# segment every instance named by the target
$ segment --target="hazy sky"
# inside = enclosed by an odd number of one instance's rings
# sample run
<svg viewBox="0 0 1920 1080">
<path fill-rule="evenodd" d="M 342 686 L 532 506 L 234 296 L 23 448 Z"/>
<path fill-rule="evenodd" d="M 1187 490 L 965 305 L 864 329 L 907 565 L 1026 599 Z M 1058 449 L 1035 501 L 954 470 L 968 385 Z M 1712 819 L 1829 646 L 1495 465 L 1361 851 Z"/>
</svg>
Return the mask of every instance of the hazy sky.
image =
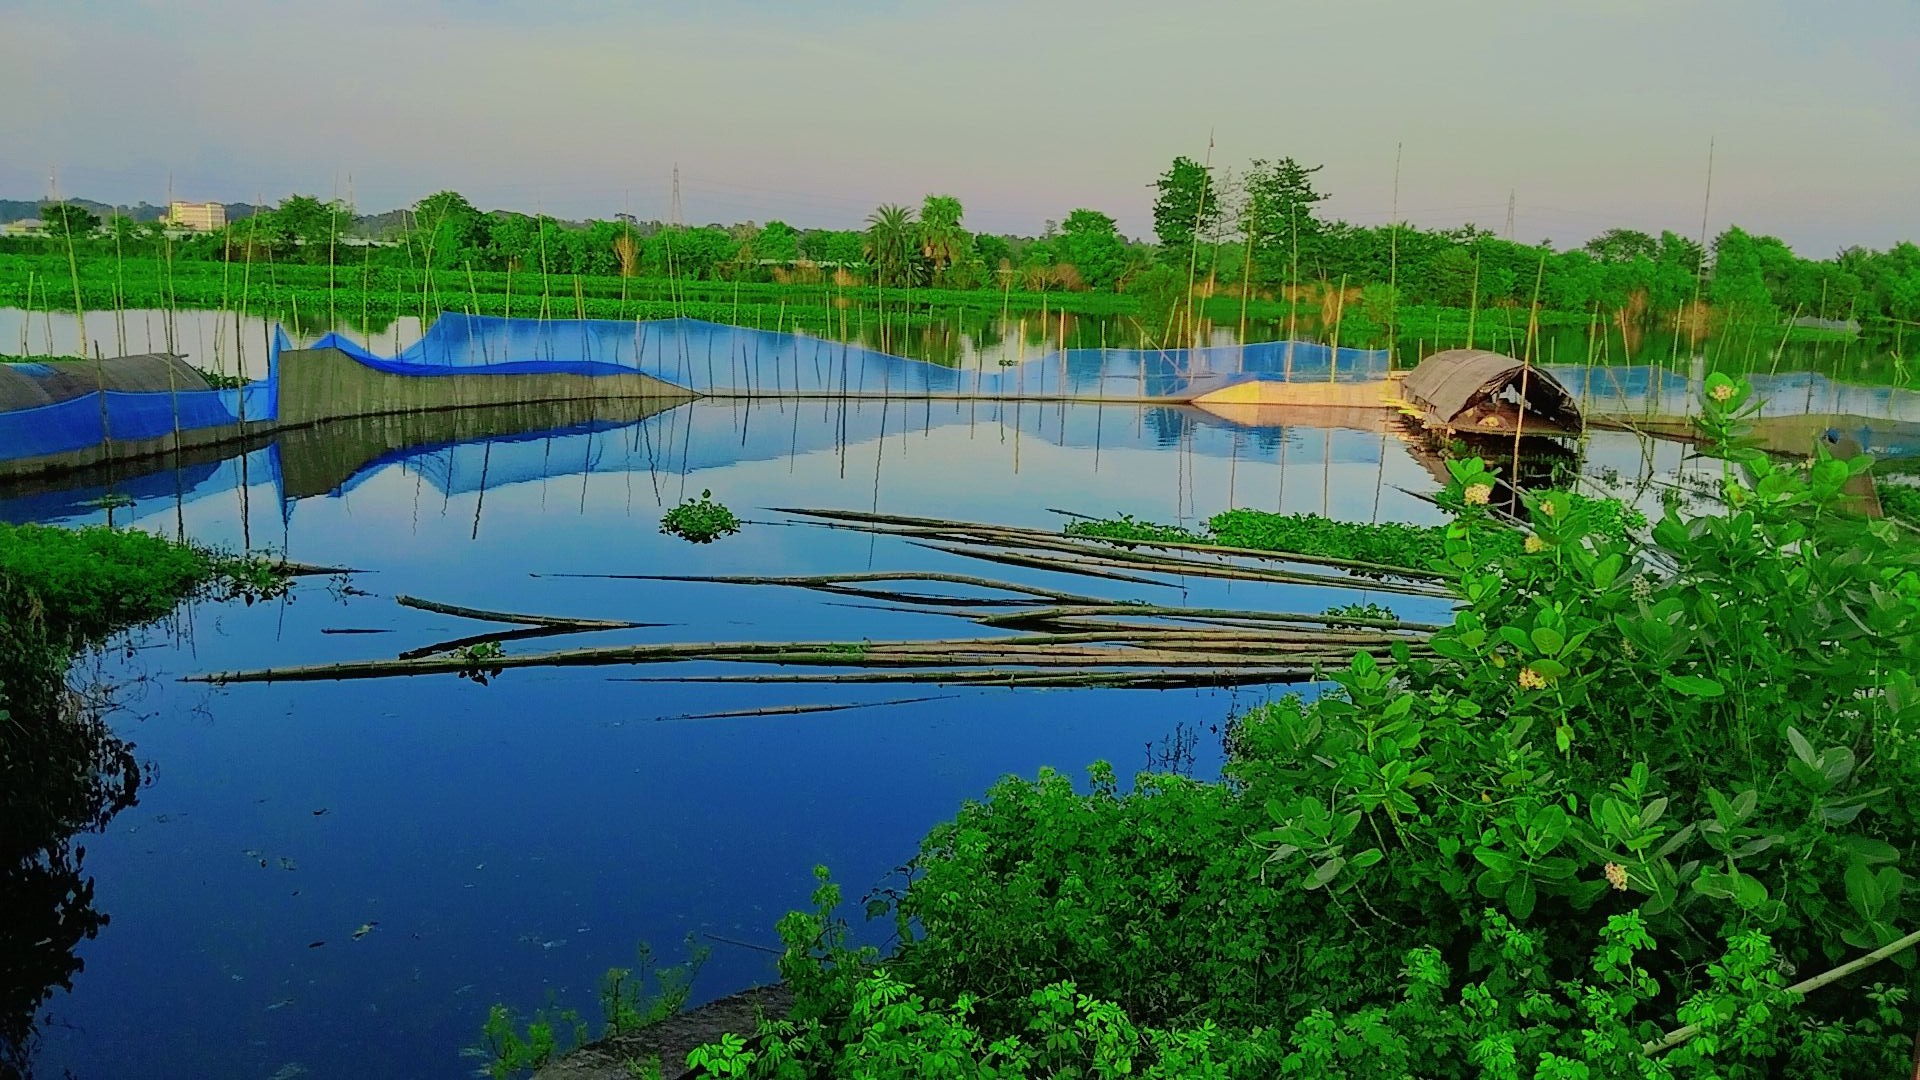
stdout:
<svg viewBox="0 0 1920 1080">
<path fill-rule="evenodd" d="M 480 204 L 562 215 L 665 217 L 675 162 L 689 222 L 782 219 L 798 225 L 854 225 L 879 201 L 917 202 L 929 190 L 960 196 L 974 229 L 1031 233 L 1079 205 L 1109 211 L 1131 235 L 1150 232 L 1150 181 L 1180 152 L 1226 165 L 1280 155 L 1320 163 L 1331 214 L 1371 224 L 1392 216 L 1396 145 L 1402 146 L 1399 211 L 1415 224 L 1504 226 L 1513 191 L 1517 238 L 1575 244 L 1608 225 L 1699 232 L 1710 138 L 1716 141 L 1710 228 L 1733 222 L 1781 236 L 1808 254 L 1920 237 L 1920 5 L 1911 0 L 1610 0 L 1586 3 L 1492 0 L 1258 2 L 1093 0 L 595 3 L 578 0 L 168 0 L 161 2 L 0 0 L 0 197 L 43 196 L 56 165 L 61 193 L 126 202 L 177 197 L 234 201 L 350 191 L 363 212 L 390 209 L 451 186 Z"/>
</svg>

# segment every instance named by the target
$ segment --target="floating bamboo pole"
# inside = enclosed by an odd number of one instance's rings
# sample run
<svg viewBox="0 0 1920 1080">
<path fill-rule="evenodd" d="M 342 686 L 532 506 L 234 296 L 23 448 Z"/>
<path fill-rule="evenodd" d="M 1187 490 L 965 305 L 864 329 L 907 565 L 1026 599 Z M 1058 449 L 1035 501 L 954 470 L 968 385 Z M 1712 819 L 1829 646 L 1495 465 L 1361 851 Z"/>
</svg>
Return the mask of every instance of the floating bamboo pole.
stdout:
<svg viewBox="0 0 1920 1080">
<path fill-rule="evenodd" d="M 561 617 L 485 610 L 427 600 L 402 594 L 394 596 L 395 601 L 402 606 L 431 612 L 484 621 L 548 627 L 564 627 L 584 630 L 625 629 L 657 624 L 646 624 L 628 621 Z"/>
</svg>

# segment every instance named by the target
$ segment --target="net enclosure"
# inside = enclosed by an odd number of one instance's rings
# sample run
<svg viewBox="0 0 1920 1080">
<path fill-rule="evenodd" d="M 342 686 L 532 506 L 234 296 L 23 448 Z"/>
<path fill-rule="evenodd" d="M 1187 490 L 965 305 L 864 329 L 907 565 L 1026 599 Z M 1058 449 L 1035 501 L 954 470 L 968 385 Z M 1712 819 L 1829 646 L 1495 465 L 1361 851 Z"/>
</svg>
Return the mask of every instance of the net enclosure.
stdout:
<svg viewBox="0 0 1920 1080">
<path fill-rule="evenodd" d="M 341 334 L 328 334 L 285 362 L 313 364 L 320 353 L 386 376 L 423 380 L 420 384 L 388 382 L 380 400 L 342 401 L 343 416 L 406 410 L 460 404 L 463 394 L 422 394 L 428 380 L 477 376 L 510 380 L 488 399 L 551 392 L 557 374 L 597 381 L 566 383 L 584 395 L 613 390 L 639 373 L 673 391 L 720 396 L 940 396 L 1178 401 L 1244 381 L 1365 381 L 1386 377 L 1388 353 L 1305 342 L 1273 342 L 1174 349 L 1064 349 L 1014 363 L 951 366 L 885 353 L 854 342 L 680 318 L 651 321 L 515 319 L 444 313 L 415 343 L 384 356 Z M 115 452 L 157 453 L 155 440 L 192 431 L 199 442 L 279 424 L 308 422 L 330 416 L 327 387 L 342 380 L 297 379 L 282 370 L 283 352 L 292 352 L 291 340 L 278 329 L 272 337 L 265 377 L 235 389 L 212 388 L 182 357 L 154 354 L 78 363 L 0 366 L 0 462 L 32 462 L 102 447 Z"/>
</svg>

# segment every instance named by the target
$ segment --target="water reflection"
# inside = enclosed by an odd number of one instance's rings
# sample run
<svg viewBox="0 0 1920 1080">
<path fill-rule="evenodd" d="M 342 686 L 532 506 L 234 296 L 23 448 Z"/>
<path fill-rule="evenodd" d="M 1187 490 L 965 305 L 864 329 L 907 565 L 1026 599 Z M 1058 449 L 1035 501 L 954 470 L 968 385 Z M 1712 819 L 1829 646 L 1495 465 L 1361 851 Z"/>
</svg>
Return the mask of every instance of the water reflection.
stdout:
<svg viewBox="0 0 1920 1080">
<path fill-rule="evenodd" d="M 1295 319 L 1195 319 L 1181 334 L 1154 333 L 1132 315 L 1067 313 L 1047 306 L 1024 311 L 981 307 L 915 308 L 850 303 L 833 308 L 831 317 L 801 325 L 805 333 L 963 371 L 998 371 L 1059 350 L 1200 348 L 1292 340 L 1334 342 L 1336 328 L 1312 314 Z M 1841 382 L 1906 387 L 1913 381 L 1898 339 L 1872 336 L 1791 341 L 1775 327 L 1674 328 L 1655 322 L 1606 322 L 1541 328 L 1532 353 L 1539 363 L 1554 366 L 1646 367 L 1683 375 L 1698 362 L 1714 370 L 1743 373 L 1815 372 Z M 424 325 L 418 316 L 283 311 L 270 314 L 140 309 L 87 313 L 87 334 L 109 353 L 179 350 L 206 369 L 258 378 L 265 374 L 267 339 L 279 324 L 302 346 L 332 332 L 384 356 L 400 352 L 421 339 Z M 1395 365 L 1406 369 L 1437 350 L 1467 346 L 1466 326 L 1455 311 L 1409 317 L 1390 338 L 1384 329 L 1350 320 L 1338 327 L 1340 346 L 1392 352 Z M 79 350 L 79 327 L 72 313 L 0 308 L 0 353 L 68 355 Z M 1518 356 L 1527 351 L 1525 318 L 1502 312 L 1498 320 L 1488 314 L 1475 330 L 1473 344 Z M 752 326 L 757 329 L 793 329 L 785 315 Z"/>
</svg>

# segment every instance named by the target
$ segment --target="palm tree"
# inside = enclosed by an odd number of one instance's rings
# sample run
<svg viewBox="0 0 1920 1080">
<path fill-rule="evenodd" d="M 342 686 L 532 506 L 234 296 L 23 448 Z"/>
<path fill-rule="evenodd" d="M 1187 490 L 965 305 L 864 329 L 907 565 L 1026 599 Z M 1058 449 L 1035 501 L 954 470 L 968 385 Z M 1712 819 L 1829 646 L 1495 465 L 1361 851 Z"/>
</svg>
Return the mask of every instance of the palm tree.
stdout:
<svg viewBox="0 0 1920 1080">
<path fill-rule="evenodd" d="M 929 195 L 924 198 L 920 214 L 920 247 L 922 255 L 931 263 L 936 281 L 946 268 L 954 264 L 969 246 L 971 238 L 961 225 L 963 207 L 958 199 L 949 195 Z"/>
<path fill-rule="evenodd" d="M 864 248 L 867 259 L 874 266 L 879 284 L 901 286 L 911 285 L 917 240 L 913 210 L 894 204 L 883 204 L 867 217 L 868 227 Z"/>
</svg>

